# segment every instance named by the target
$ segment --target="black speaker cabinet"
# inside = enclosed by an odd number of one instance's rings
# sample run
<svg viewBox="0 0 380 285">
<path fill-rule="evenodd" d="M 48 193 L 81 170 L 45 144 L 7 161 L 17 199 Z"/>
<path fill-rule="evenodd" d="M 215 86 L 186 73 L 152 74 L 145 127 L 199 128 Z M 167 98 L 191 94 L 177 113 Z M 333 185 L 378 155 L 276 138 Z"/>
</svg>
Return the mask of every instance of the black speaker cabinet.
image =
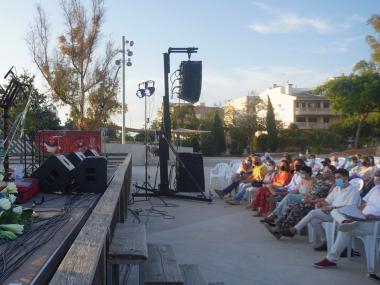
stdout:
<svg viewBox="0 0 380 285">
<path fill-rule="evenodd" d="M 72 152 L 66 155 L 66 157 L 75 167 L 81 163 L 86 157 L 82 152 L 78 151 L 76 152 Z"/>
<path fill-rule="evenodd" d="M 178 153 L 176 164 L 176 168 L 177 192 L 204 192 L 205 190 L 204 170 L 203 165 L 203 158 L 201 154 L 189 153 Z M 184 163 L 185 167 L 181 164 L 180 160 Z"/>
<path fill-rule="evenodd" d="M 100 156 L 98 152 L 94 149 L 90 149 L 86 150 L 84 154 L 86 157 L 93 156 Z"/>
<path fill-rule="evenodd" d="M 41 191 L 47 193 L 60 192 L 64 192 L 70 188 L 71 184 L 71 173 L 75 168 L 73 164 L 63 155 L 51 155 L 36 171 L 32 173 L 31 177 L 39 180 L 39 186 Z"/>
<path fill-rule="evenodd" d="M 106 190 L 107 184 L 107 161 L 105 157 L 99 156 L 89 156 L 84 159 L 75 169 L 73 172 L 74 181 L 76 186 L 79 187 L 77 191 L 87 193 L 102 193 Z"/>
<path fill-rule="evenodd" d="M 202 77 L 202 61 L 182 61 L 180 67 L 180 87 L 179 98 L 188 102 L 193 103 L 198 102 L 201 93 Z"/>
</svg>

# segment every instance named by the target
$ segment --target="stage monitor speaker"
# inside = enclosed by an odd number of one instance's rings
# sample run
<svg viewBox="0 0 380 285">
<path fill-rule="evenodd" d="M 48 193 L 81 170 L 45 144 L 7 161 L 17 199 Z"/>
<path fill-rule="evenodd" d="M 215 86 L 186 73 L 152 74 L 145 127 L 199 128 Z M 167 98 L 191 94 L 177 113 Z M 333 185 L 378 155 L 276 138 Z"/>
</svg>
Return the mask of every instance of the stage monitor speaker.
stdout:
<svg viewBox="0 0 380 285">
<path fill-rule="evenodd" d="M 78 151 L 76 152 L 72 152 L 66 155 L 66 157 L 75 167 L 81 163 L 86 157 L 82 152 Z"/>
<path fill-rule="evenodd" d="M 202 61 L 182 61 L 180 65 L 180 83 L 179 98 L 185 101 L 192 103 L 199 101 L 200 96 L 201 92 L 202 78 Z"/>
<path fill-rule="evenodd" d="M 99 156 L 89 156 L 84 159 L 75 169 L 73 172 L 74 181 L 76 186 L 77 192 L 90 193 L 102 193 L 106 190 L 107 184 L 107 161 L 105 157 Z"/>
<path fill-rule="evenodd" d="M 87 157 L 92 156 L 96 156 L 94 157 L 99 156 L 100 156 L 98 152 L 94 149 L 89 149 L 85 151 L 84 155 Z"/>
<path fill-rule="evenodd" d="M 204 192 L 205 190 L 204 170 L 203 165 L 203 159 L 201 154 L 189 153 L 178 153 L 176 164 L 176 168 L 177 192 Z M 185 168 L 180 161 L 181 160 L 185 166 Z"/>
<path fill-rule="evenodd" d="M 71 178 L 71 173 L 75 168 L 73 164 L 63 155 L 51 155 L 36 171 L 32 173 L 31 177 L 39 180 L 39 187 L 41 191 L 46 193 L 61 192 L 66 192 L 71 186 L 72 179 Z"/>
</svg>

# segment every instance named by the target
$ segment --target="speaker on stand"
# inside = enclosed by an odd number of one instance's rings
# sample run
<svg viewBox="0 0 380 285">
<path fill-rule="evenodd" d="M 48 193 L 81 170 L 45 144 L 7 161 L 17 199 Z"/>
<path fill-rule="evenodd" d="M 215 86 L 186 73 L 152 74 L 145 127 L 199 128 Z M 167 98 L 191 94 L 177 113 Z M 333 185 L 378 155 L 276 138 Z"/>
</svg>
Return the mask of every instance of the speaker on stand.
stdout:
<svg viewBox="0 0 380 285">
<path fill-rule="evenodd" d="M 179 73 L 180 83 L 179 98 L 185 101 L 192 103 L 199 101 L 200 96 L 201 92 L 202 78 L 202 61 L 182 61 L 180 65 Z"/>
</svg>

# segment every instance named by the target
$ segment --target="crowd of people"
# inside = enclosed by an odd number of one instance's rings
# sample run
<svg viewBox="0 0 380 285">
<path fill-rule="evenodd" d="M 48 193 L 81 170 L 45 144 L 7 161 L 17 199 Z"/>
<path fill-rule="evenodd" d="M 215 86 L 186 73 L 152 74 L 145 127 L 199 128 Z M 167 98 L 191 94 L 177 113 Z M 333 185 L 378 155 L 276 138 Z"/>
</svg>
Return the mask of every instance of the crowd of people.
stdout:
<svg viewBox="0 0 380 285">
<path fill-rule="evenodd" d="M 380 221 L 380 169 L 376 168 L 374 157 L 357 155 L 343 159 L 339 159 L 334 155 L 319 162 L 313 154 L 307 157 L 301 156 L 293 160 L 290 155 L 285 153 L 277 164 L 267 152 L 263 157 L 255 154 L 249 156 L 241 163 L 239 168 L 232 178 L 232 183 L 224 189 L 215 189 L 215 193 L 229 205 L 240 205 L 243 200 L 247 201 L 246 208 L 255 211 L 265 229 L 277 239 L 286 238 L 291 238 L 301 233 L 303 229 L 309 225 L 312 227 L 314 251 L 327 251 L 326 234 L 322 225 L 325 222 L 338 222 L 337 237 L 324 259 L 313 264 L 318 268 L 329 268 L 336 267 L 339 257 L 348 254 L 346 249 L 353 235 L 373 235 L 375 221 Z M 356 184 L 349 182 L 355 178 L 361 178 L 364 183 L 360 190 Z M 372 271 L 368 277 L 380 282 L 380 274 Z M 356 215 L 348 215 L 352 212 L 359 211 L 362 215 L 361 219 Z"/>
</svg>

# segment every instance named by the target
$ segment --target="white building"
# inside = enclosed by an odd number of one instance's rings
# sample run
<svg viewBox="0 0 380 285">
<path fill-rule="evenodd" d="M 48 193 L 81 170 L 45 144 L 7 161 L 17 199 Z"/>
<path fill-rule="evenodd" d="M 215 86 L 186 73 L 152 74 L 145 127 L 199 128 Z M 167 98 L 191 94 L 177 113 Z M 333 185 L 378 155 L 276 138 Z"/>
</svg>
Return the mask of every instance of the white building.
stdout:
<svg viewBox="0 0 380 285">
<path fill-rule="evenodd" d="M 251 113 L 256 112 L 256 110 L 254 110 L 255 103 L 254 105 L 255 100 L 259 97 L 255 96 L 241 96 L 243 97 L 239 97 L 232 99 L 228 100 L 225 104 L 224 109 L 224 121 L 227 126 L 231 125 L 233 121 L 234 116 L 236 112 L 241 113 Z"/>
<path fill-rule="evenodd" d="M 333 114 L 331 109 L 329 99 L 324 96 L 313 94 L 309 88 L 296 88 L 291 84 L 287 84 L 284 86 L 279 86 L 274 83 L 273 87 L 267 89 L 260 94 L 260 96 L 266 103 L 268 96 L 272 103 L 276 117 L 283 122 L 285 127 L 289 126 L 291 124 L 296 124 L 300 129 L 323 128 L 327 128 L 338 116 Z"/>
</svg>

